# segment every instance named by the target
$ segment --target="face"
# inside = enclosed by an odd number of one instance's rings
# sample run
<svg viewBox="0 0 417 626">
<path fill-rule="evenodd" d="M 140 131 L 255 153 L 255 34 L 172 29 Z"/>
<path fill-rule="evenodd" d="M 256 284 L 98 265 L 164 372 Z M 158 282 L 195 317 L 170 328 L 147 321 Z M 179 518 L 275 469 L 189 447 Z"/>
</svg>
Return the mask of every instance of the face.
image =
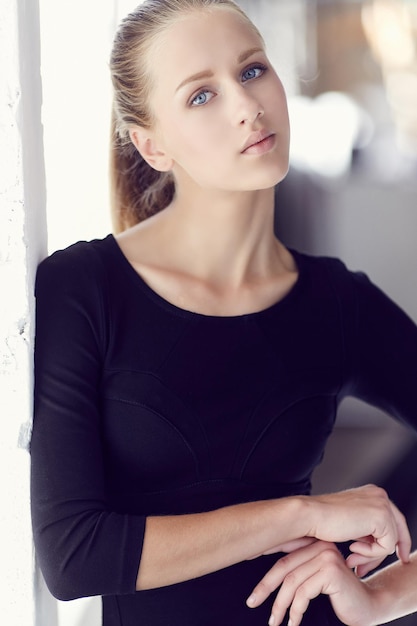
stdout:
<svg viewBox="0 0 417 626">
<path fill-rule="evenodd" d="M 282 85 L 265 54 L 262 41 L 248 22 L 232 9 L 218 9 L 194 12 L 183 17 L 169 27 L 154 44 L 151 56 L 153 65 L 152 74 L 154 87 L 151 95 L 150 106 L 156 120 L 153 129 L 155 144 L 170 159 L 177 184 L 193 184 L 205 189 L 236 191 L 266 189 L 278 183 L 288 170 L 289 126 L 286 98 Z"/>
</svg>

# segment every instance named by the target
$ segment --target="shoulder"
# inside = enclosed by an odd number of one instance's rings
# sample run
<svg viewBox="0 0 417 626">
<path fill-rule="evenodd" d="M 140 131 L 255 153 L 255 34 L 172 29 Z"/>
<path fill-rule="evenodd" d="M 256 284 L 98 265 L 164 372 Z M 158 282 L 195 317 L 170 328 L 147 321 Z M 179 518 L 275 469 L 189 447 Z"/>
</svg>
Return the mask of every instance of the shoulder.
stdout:
<svg viewBox="0 0 417 626">
<path fill-rule="evenodd" d="M 112 245 L 112 236 L 108 234 L 107 238 L 88 241 L 80 241 L 73 244 L 64 249 L 56 251 L 42 261 L 38 266 L 36 278 L 36 294 L 44 286 L 48 287 L 79 286 L 100 282 L 100 276 L 104 276 L 106 261 L 111 255 Z"/>
<path fill-rule="evenodd" d="M 341 318 L 356 328 L 367 327 L 374 332 L 379 328 L 386 330 L 388 325 L 397 325 L 412 331 L 415 336 L 416 324 L 404 310 L 363 271 L 349 269 L 343 261 L 337 258 L 324 256 L 313 256 L 296 252 L 294 256 L 301 269 L 309 278 L 313 291 L 317 286 L 318 298 L 325 292 L 332 295 L 338 302 Z"/>
<path fill-rule="evenodd" d="M 314 255 L 291 249 L 291 252 L 296 262 L 300 267 L 300 268 L 316 274 L 326 274 L 330 277 L 346 278 L 357 274 L 357 273 L 349 269 L 343 260 L 336 257 L 321 255 Z M 363 275 L 361 271 L 358 273 Z"/>
<path fill-rule="evenodd" d="M 58 250 L 54 252 L 40 263 L 39 267 L 42 271 L 47 270 L 52 271 L 54 267 L 63 270 L 69 270 L 84 266 L 86 267 L 91 264 L 97 264 L 100 258 L 103 258 L 110 253 L 112 246 L 113 236 L 109 235 L 103 239 L 96 239 L 89 241 L 79 241 L 71 245 L 64 249 Z"/>
<path fill-rule="evenodd" d="M 355 299 L 359 296 L 366 296 L 367 292 L 374 287 L 366 274 L 362 271 L 354 271 L 348 268 L 344 261 L 338 258 L 329 256 L 315 256 L 296 251 L 291 251 L 299 268 L 300 275 L 309 281 L 312 289 L 317 291 L 319 294 L 326 291 L 338 299 L 345 300 Z"/>
<path fill-rule="evenodd" d="M 52 338 L 62 346 L 63 336 L 67 342 L 77 343 L 93 336 L 96 346 L 105 346 L 109 319 L 108 306 L 110 298 L 109 291 L 108 268 L 112 262 L 111 236 L 101 240 L 80 241 L 64 249 L 55 252 L 41 262 L 38 268 L 35 285 L 36 307 L 36 341 L 38 358 L 43 352 L 39 346 L 50 345 Z"/>
</svg>

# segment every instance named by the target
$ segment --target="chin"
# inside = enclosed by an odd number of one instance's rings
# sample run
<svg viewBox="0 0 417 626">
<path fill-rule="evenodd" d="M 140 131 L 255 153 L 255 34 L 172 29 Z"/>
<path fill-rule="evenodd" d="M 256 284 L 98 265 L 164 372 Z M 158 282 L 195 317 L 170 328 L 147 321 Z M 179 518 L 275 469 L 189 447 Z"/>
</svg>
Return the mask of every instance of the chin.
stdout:
<svg viewBox="0 0 417 626">
<path fill-rule="evenodd" d="M 286 176 L 289 170 L 288 164 L 286 164 L 285 167 L 276 168 L 272 171 L 264 171 L 261 175 L 255 176 L 252 179 L 248 177 L 245 183 L 248 187 L 248 190 L 258 190 L 269 189 L 279 184 Z"/>
<path fill-rule="evenodd" d="M 287 176 L 289 169 L 289 157 L 288 157 L 284 160 L 286 161 L 280 161 L 282 162 L 276 166 L 274 174 L 271 173 L 274 179 L 274 186 L 280 183 Z"/>
</svg>

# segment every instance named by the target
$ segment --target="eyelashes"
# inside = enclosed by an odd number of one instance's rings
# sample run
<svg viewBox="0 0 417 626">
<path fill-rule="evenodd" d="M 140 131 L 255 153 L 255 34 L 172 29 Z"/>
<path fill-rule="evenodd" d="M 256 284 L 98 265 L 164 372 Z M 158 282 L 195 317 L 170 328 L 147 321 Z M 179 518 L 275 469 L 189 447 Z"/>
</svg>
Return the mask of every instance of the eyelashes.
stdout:
<svg viewBox="0 0 417 626">
<path fill-rule="evenodd" d="M 212 99 L 213 96 L 214 98 L 214 93 L 208 89 L 204 89 L 200 91 L 193 98 L 190 102 L 190 106 L 197 107 L 202 106 Z"/>
<path fill-rule="evenodd" d="M 256 63 L 244 69 L 241 73 L 240 77 L 242 84 L 260 78 L 268 70 L 267 66 L 261 63 Z M 200 107 L 205 105 L 216 96 L 215 92 L 211 89 L 206 87 L 201 89 L 191 97 L 188 103 L 189 107 Z"/>
<path fill-rule="evenodd" d="M 245 69 L 242 73 L 242 80 L 243 82 L 247 82 L 249 80 L 253 80 L 263 75 L 267 69 L 266 65 L 261 64 L 257 64 Z"/>
</svg>

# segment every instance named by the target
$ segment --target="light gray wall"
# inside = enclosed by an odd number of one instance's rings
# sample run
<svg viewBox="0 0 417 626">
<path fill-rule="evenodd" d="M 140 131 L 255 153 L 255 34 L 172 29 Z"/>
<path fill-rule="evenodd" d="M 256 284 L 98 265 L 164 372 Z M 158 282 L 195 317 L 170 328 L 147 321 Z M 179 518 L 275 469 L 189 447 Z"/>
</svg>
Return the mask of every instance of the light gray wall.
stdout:
<svg viewBox="0 0 417 626">
<path fill-rule="evenodd" d="M 277 192 L 278 209 L 277 214 L 277 230 L 287 244 L 313 254 L 322 254 L 340 257 L 353 270 L 362 270 L 412 317 L 417 321 L 417 181 L 406 179 L 396 182 L 385 182 L 355 173 L 336 183 L 320 185 L 309 176 L 291 169 L 289 175 Z"/>
</svg>

